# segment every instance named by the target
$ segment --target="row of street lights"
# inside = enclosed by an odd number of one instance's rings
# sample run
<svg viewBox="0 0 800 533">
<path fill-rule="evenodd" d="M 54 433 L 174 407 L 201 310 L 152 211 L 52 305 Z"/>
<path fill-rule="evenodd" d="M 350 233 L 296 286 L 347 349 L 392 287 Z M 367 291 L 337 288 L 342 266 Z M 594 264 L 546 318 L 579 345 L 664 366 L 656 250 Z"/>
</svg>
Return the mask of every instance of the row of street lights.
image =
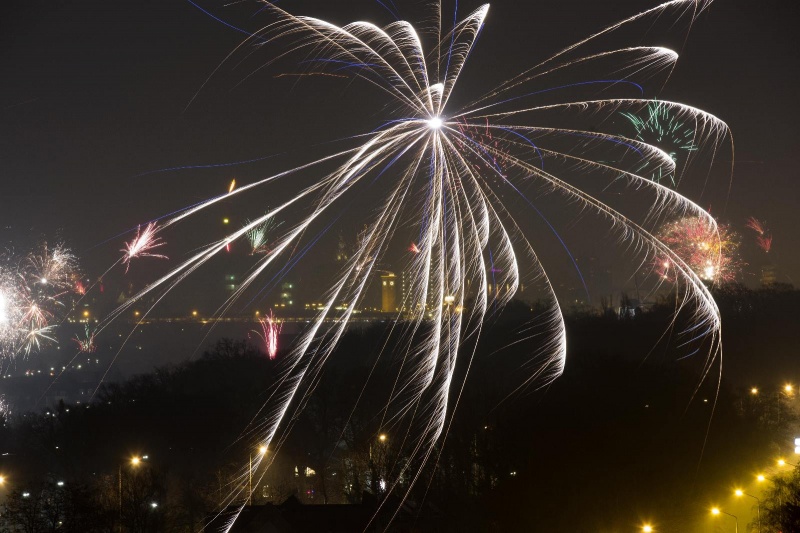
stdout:
<svg viewBox="0 0 800 533">
<path fill-rule="evenodd" d="M 747 496 L 756 500 L 757 504 L 757 528 L 760 533 L 761 529 L 760 508 L 761 500 L 757 497 L 738 488 L 734 490 L 734 496 L 739 497 Z M 721 509 L 720 507 L 715 506 L 710 509 L 711 516 L 727 515 L 735 519 L 735 532 L 738 533 L 738 517 Z M 642 525 L 641 529 L 642 533 L 655 533 L 656 531 L 652 524 L 647 523 Z M 789 462 L 781 458 L 776 461 L 778 467 L 790 466 L 797 469 L 797 465 Z M 761 483 L 767 480 L 766 476 L 759 473 L 756 477 L 757 482 Z"/>
<path fill-rule="evenodd" d="M 758 498 L 740 489 L 735 489 L 734 495 L 738 497 L 747 496 L 756 500 L 757 504 L 757 526 L 759 533 L 761 532 L 761 527 L 760 510 L 761 500 Z M 712 515 L 716 516 L 723 514 L 733 517 L 735 520 L 735 531 L 738 533 L 738 517 L 730 513 L 723 511 L 718 507 L 712 507 L 711 512 Z M 796 464 L 788 462 L 781 458 L 776 461 L 777 466 L 780 467 L 790 466 L 796 468 Z M 762 474 L 758 474 L 755 479 L 760 483 L 765 481 L 768 479 Z"/>
</svg>

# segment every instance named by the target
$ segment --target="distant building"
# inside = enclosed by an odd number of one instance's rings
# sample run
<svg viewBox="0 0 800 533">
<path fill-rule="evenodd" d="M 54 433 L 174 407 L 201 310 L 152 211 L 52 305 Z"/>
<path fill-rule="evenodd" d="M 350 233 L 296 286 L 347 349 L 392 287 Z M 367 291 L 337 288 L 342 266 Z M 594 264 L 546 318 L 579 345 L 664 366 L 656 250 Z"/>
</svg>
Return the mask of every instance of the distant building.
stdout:
<svg viewBox="0 0 800 533">
<path fill-rule="evenodd" d="M 384 313 L 394 313 L 398 311 L 397 300 L 397 279 L 394 273 L 386 272 L 381 275 L 381 287 L 382 291 L 381 310 Z"/>
<path fill-rule="evenodd" d="M 296 288 L 293 282 L 285 282 L 281 284 L 279 300 L 276 304 L 276 307 L 281 308 L 291 308 L 294 304 L 294 299 L 293 292 Z"/>
<path fill-rule="evenodd" d="M 237 290 L 238 286 L 237 279 L 236 275 L 230 274 L 225 275 L 224 284 L 225 290 L 229 292 L 233 292 Z"/>
</svg>

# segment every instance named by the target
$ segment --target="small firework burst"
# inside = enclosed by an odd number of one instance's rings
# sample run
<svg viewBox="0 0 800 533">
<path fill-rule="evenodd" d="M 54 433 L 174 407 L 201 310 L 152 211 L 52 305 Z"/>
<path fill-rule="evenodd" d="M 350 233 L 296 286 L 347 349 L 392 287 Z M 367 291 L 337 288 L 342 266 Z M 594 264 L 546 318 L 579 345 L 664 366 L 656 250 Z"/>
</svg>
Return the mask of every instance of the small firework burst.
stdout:
<svg viewBox="0 0 800 533">
<path fill-rule="evenodd" d="M 270 250 L 270 239 L 273 231 L 283 223 L 281 222 L 275 222 L 272 218 L 267 220 L 251 229 L 246 233 L 246 237 L 250 245 L 251 250 L 250 255 L 267 254 Z"/>
<path fill-rule="evenodd" d="M 258 321 L 262 331 L 253 331 L 263 340 L 267 354 L 271 360 L 275 360 L 279 347 L 279 335 L 282 328 L 282 324 L 275 317 L 272 311 L 270 310 L 269 314 Z"/>
<path fill-rule="evenodd" d="M 83 338 L 77 335 L 72 339 L 77 345 L 80 352 L 85 353 L 94 353 L 97 348 L 95 342 L 95 336 L 94 332 L 90 329 L 89 325 L 86 325 L 84 334 Z"/>
<path fill-rule="evenodd" d="M 121 250 L 125 254 L 122 260 L 126 267 L 126 272 L 129 270 L 132 259 L 142 257 L 151 257 L 156 258 L 169 259 L 164 255 L 151 252 L 156 248 L 166 244 L 162 239 L 156 236 L 157 230 L 155 222 L 151 222 L 142 229 L 142 226 L 137 227 L 137 232 L 136 237 Z"/>
<path fill-rule="evenodd" d="M 773 238 L 771 233 L 764 222 L 760 221 L 754 217 L 750 217 L 745 225 L 756 233 L 756 243 L 765 253 L 769 253 L 771 250 Z"/>
<path fill-rule="evenodd" d="M 625 112 L 621 113 L 635 128 L 635 138 L 650 145 L 657 147 L 667 153 L 674 162 L 678 163 L 681 155 L 685 154 L 687 160 L 690 153 L 698 150 L 697 138 L 694 126 L 679 118 L 674 112 L 673 107 L 659 101 L 653 101 L 640 113 Z M 677 184 L 674 171 L 667 171 L 667 167 L 660 165 L 656 168 L 651 168 L 651 164 L 645 161 L 638 171 L 649 173 L 652 180 L 658 183 L 668 179 L 673 186 Z"/>
<path fill-rule="evenodd" d="M 62 243 L 52 247 L 44 244 L 29 253 L 21 256 L 10 253 L 0 255 L 0 357 L 6 358 L 21 355 L 27 356 L 41 349 L 44 344 L 54 342 L 55 323 L 64 318 L 68 309 L 67 300 L 73 293 L 74 280 L 77 276 L 77 259 Z"/>
<path fill-rule="evenodd" d="M 658 234 L 659 239 L 666 245 L 703 280 L 712 283 L 728 283 L 736 280 L 743 267 L 739 254 L 740 237 L 726 224 L 711 224 L 705 219 L 698 217 L 685 217 L 664 226 Z M 654 271 L 665 280 L 673 280 L 675 268 L 673 261 L 657 256 L 654 260 Z"/>
</svg>

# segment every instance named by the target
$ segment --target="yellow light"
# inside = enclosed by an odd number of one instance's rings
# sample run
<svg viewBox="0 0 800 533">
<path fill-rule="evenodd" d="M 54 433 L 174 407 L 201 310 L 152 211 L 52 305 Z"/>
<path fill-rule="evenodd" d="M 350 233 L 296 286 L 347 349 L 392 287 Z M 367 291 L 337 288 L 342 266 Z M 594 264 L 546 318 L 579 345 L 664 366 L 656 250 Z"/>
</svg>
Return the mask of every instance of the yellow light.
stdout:
<svg viewBox="0 0 800 533">
<path fill-rule="evenodd" d="M 198 314 L 199 313 L 195 310 L 192 311 L 192 316 L 195 316 L 195 318 Z"/>
<path fill-rule="evenodd" d="M 139 316 L 140 314 L 140 312 L 139 311 L 135 311 L 134 314 L 135 316 Z"/>
<path fill-rule="evenodd" d="M 131 463 L 133 466 L 137 466 L 139 465 L 141 460 L 139 457 L 136 456 L 131 458 Z"/>
<path fill-rule="evenodd" d="M 90 311 L 86 310 L 82 312 L 84 317 L 88 317 L 89 316 L 89 312 Z"/>
<path fill-rule="evenodd" d="M 737 489 L 735 490 L 735 494 L 738 498 L 739 497 L 743 496 L 744 493 L 743 492 L 741 489 Z"/>
<path fill-rule="evenodd" d="M 765 481 L 766 478 L 765 477 L 763 474 L 759 474 L 756 479 L 757 479 L 758 482 L 762 482 Z"/>
<path fill-rule="evenodd" d="M 5 482 L 5 478 L 4 476 L 0 476 L 0 485 L 4 484 Z"/>
<path fill-rule="evenodd" d="M 387 438 L 386 434 L 382 434 L 378 436 L 379 441 L 384 442 L 388 439 Z"/>
<path fill-rule="evenodd" d="M 778 466 L 784 467 L 786 464 L 785 460 L 781 459 L 780 458 L 777 462 Z"/>
<path fill-rule="evenodd" d="M 642 528 L 643 533 L 651 533 L 654 531 L 651 525 L 647 524 L 645 524 Z"/>
<path fill-rule="evenodd" d="M 260 446 L 258 452 L 259 450 L 259 454 L 263 455 L 266 454 L 268 449 L 267 446 Z"/>
<path fill-rule="evenodd" d="M 711 514 L 714 515 L 718 515 L 720 514 L 720 510 L 717 508 L 715 507 L 711 509 Z"/>
<path fill-rule="evenodd" d="M 223 218 L 223 224 L 229 224 L 229 219 L 227 218 Z"/>
<path fill-rule="evenodd" d="M 784 389 L 787 393 L 791 393 L 793 390 L 793 388 L 791 384 L 786 384 L 784 388 Z"/>
<path fill-rule="evenodd" d="M 754 387 L 752 387 L 750 392 L 754 395 L 758 394 L 758 389 Z"/>
</svg>

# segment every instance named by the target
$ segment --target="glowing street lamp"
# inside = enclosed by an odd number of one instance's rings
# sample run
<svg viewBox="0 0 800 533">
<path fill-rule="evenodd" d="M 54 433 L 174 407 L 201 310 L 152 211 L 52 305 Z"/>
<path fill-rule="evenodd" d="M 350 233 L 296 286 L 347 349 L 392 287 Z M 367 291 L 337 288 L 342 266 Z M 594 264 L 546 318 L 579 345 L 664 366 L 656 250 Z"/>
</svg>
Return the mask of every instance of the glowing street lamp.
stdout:
<svg viewBox="0 0 800 533">
<path fill-rule="evenodd" d="M 120 533 L 122 532 L 122 511 L 123 507 L 122 492 L 122 464 L 120 464 L 118 468 L 118 481 L 119 513 Z M 143 458 L 138 456 L 132 456 L 129 461 L 130 467 L 137 468 L 141 463 Z"/>
<path fill-rule="evenodd" d="M 777 460 L 777 465 L 780 467 L 788 466 L 797 467 L 797 465 L 792 463 L 788 462 L 781 458 Z"/>
<path fill-rule="evenodd" d="M 747 496 L 756 500 L 757 502 L 757 516 L 758 532 L 760 533 L 761 531 L 760 509 L 760 505 L 761 501 L 760 499 L 752 495 L 747 493 L 740 489 L 735 489 L 734 494 L 738 497 Z"/>
<path fill-rule="evenodd" d="M 758 474 L 756 477 L 757 481 L 759 482 L 763 482 L 767 479 L 766 478 L 763 474 Z"/>
<path fill-rule="evenodd" d="M 722 514 L 732 517 L 735 519 L 735 532 L 738 533 L 738 517 L 734 515 L 721 510 L 717 507 L 713 507 L 711 510 L 711 514 L 715 516 Z"/>
<path fill-rule="evenodd" d="M 248 497 L 248 504 L 252 504 L 252 485 L 253 463 L 253 455 L 251 451 L 249 461 L 249 473 L 248 490 L 249 488 Z M 266 445 L 263 445 L 258 448 L 258 454 L 263 457 L 267 454 L 268 448 Z"/>
<path fill-rule="evenodd" d="M 645 533 L 653 533 L 654 531 L 653 527 L 649 524 L 644 524 L 642 527 L 642 532 Z"/>
<path fill-rule="evenodd" d="M 380 434 L 378 438 L 378 439 L 381 443 L 385 443 L 387 439 L 387 435 L 385 434 Z"/>
<path fill-rule="evenodd" d="M 757 395 L 759 391 L 758 388 L 754 387 L 752 389 L 751 387 L 750 393 L 753 395 Z"/>
</svg>

